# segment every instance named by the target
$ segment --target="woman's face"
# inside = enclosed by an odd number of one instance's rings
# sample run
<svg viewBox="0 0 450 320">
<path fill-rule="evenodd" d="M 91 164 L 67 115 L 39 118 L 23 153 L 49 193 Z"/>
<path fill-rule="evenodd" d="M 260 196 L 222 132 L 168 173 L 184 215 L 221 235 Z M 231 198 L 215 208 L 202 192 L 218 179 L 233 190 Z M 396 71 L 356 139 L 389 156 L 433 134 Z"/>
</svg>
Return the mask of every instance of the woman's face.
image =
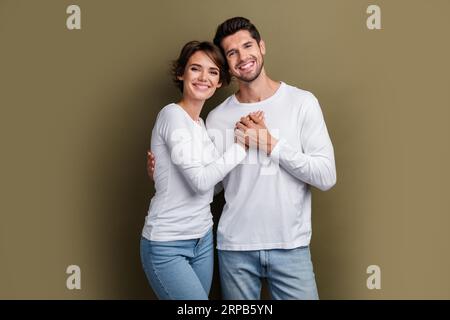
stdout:
<svg viewBox="0 0 450 320">
<path fill-rule="evenodd" d="M 205 100 L 209 98 L 214 94 L 215 90 L 221 86 L 220 79 L 220 74 L 218 66 L 209 58 L 207 54 L 202 51 L 196 51 L 189 59 L 182 76 L 178 77 L 178 79 L 183 81 L 183 96 L 191 99 L 200 100 Z"/>
</svg>

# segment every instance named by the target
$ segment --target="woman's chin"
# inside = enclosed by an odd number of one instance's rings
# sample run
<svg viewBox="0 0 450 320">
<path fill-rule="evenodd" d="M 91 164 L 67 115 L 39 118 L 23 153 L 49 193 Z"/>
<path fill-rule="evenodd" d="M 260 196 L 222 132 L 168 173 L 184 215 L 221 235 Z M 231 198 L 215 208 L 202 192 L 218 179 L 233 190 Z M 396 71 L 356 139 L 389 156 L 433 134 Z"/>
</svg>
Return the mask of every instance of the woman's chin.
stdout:
<svg viewBox="0 0 450 320">
<path fill-rule="evenodd" d="M 208 92 L 196 93 L 193 95 L 196 100 L 206 100 L 213 96 L 213 95 L 215 91 L 210 91 Z"/>
</svg>

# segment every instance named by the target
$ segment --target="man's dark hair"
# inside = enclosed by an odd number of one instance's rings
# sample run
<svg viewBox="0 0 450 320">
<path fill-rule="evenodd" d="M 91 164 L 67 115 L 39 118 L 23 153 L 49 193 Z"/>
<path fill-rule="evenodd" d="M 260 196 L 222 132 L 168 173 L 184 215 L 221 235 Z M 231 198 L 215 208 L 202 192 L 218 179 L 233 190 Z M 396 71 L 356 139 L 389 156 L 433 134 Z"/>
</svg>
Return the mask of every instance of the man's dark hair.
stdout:
<svg viewBox="0 0 450 320">
<path fill-rule="evenodd" d="M 172 78 L 175 84 L 182 93 L 183 91 L 183 81 L 177 78 L 183 76 L 185 69 L 190 57 L 197 51 L 202 51 L 216 64 L 219 69 L 219 82 L 222 83 L 222 86 L 226 86 L 230 81 L 230 76 L 227 65 L 226 61 L 220 49 L 212 43 L 207 41 L 202 42 L 196 41 L 190 41 L 184 45 L 177 60 L 173 61 L 172 66 Z"/>
<path fill-rule="evenodd" d="M 255 26 L 250 21 L 250 20 L 243 17 L 235 17 L 227 20 L 218 26 L 216 32 L 213 42 L 217 46 L 223 51 L 221 44 L 222 40 L 226 37 L 232 35 L 237 32 L 241 30 L 247 30 L 250 34 L 253 39 L 259 44 L 261 39 L 259 32 Z"/>
</svg>

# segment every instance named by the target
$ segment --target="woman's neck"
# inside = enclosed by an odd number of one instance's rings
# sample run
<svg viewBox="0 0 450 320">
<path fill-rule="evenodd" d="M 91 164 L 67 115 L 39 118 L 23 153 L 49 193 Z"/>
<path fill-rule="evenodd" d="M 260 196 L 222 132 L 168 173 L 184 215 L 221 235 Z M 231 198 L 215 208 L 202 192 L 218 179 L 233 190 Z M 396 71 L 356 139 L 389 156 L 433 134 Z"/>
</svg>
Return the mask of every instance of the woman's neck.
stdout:
<svg viewBox="0 0 450 320">
<path fill-rule="evenodd" d="M 195 122 L 198 122 L 201 111 L 205 101 L 204 100 L 200 100 L 190 99 L 186 97 L 183 97 L 178 103 L 189 115 Z"/>
</svg>

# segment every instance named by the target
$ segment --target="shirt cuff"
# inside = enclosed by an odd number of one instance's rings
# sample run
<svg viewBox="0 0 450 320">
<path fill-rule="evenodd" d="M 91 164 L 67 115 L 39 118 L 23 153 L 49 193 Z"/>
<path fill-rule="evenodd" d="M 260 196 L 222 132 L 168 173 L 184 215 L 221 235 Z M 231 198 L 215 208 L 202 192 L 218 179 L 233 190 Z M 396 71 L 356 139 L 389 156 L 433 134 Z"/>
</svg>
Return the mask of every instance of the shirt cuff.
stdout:
<svg viewBox="0 0 450 320">
<path fill-rule="evenodd" d="M 286 143 L 286 142 L 284 139 L 280 138 L 273 149 L 272 150 L 269 156 L 273 162 L 274 160 L 277 164 L 280 158 L 280 154 L 282 146 L 282 145 Z"/>
<path fill-rule="evenodd" d="M 239 163 L 240 162 L 246 157 L 247 153 L 246 148 L 240 144 L 239 144 L 235 142 L 234 144 L 236 145 L 236 149 L 240 151 L 237 152 L 238 158 L 240 159 Z"/>
</svg>

